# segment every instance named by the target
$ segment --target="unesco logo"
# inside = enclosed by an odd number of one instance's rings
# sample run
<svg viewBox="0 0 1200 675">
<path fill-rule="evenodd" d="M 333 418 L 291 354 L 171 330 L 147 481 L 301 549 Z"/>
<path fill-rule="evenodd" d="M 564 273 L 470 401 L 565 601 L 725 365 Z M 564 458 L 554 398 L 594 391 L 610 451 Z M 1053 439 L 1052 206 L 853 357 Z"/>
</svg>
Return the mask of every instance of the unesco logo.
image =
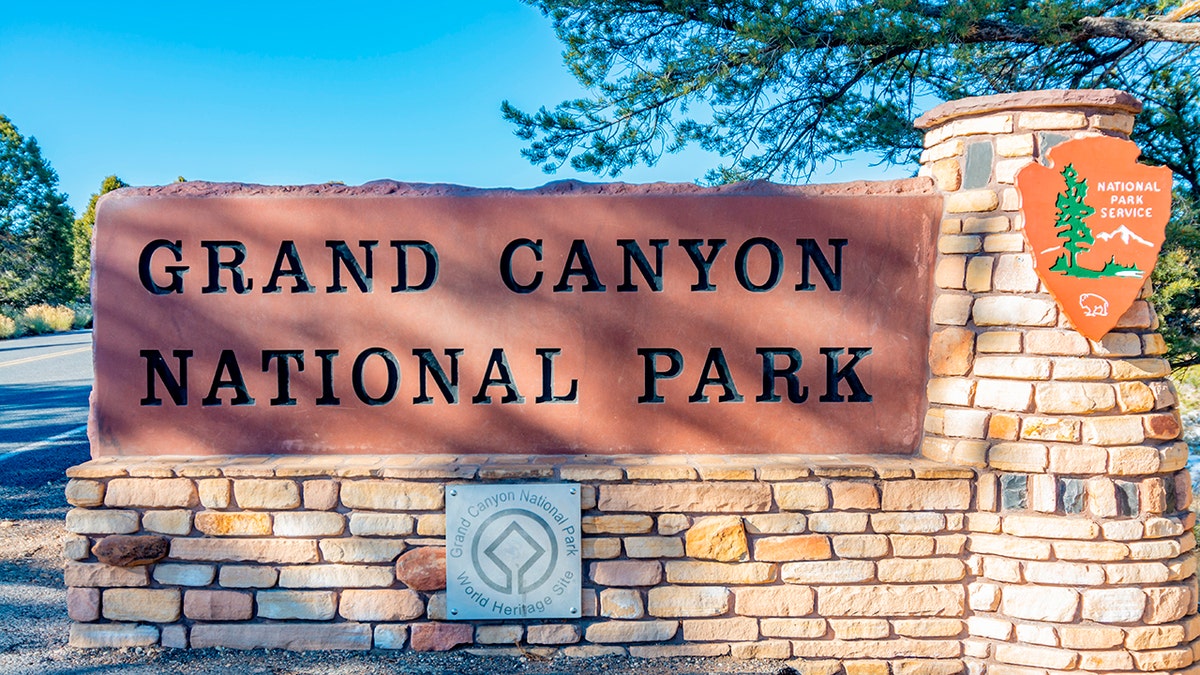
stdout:
<svg viewBox="0 0 1200 675">
<path fill-rule="evenodd" d="M 495 513 L 482 522 L 473 537 L 470 559 L 478 578 L 494 590 L 506 594 L 526 594 L 536 591 L 549 580 L 558 563 L 559 546 L 549 523 L 536 514 L 521 508 L 510 508 Z"/>
</svg>

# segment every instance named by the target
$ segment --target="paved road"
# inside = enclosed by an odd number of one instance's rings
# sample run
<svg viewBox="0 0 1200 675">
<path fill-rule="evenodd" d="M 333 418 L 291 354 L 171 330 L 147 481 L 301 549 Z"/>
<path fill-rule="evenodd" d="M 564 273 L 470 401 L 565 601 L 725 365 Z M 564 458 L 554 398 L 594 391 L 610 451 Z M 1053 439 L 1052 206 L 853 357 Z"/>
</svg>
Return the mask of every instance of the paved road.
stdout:
<svg viewBox="0 0 1200 675">
<path fill-rule="evenodd" d="M 24 487 L 60 480 L 66 468 L 86 460 L 89 455 L 86 433 L 88 402 L 93 380 L 90 331 L 73 332 L 0 341 L 0 486 Z"/>
</svg>

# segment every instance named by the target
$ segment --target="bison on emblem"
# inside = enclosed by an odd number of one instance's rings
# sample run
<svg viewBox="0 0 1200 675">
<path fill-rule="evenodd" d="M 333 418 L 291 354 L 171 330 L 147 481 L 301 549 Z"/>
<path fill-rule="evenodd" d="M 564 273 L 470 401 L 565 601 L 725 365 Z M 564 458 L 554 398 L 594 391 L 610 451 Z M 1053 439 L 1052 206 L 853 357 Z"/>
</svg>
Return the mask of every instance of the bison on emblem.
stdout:
<svg viewBox="0 0 1200 675">
<path fill-rule="evenodd" d="M 1108 316 L 1109 302 L 1103 297 L 1093 293 L 1084 293 L 1079 296 L 1079 304 L 1085 315 L 1089 317 L 1100 316 Z"/>
</svg>

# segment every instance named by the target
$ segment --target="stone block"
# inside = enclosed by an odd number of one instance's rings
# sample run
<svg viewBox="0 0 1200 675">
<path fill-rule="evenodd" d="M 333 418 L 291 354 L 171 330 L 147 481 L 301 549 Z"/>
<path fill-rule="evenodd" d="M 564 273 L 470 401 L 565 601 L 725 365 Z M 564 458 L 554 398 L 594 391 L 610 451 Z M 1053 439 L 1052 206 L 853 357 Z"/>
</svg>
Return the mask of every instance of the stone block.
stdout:
<svg viewBox="0 0 1200 675">
<path fill-rule="evenodd" d="M 268 513 L 254 512 L 239 512 L 203 511 L 195 515 L 195 526 L 198 531 L 213 536 L 262 536 L 271 534 L 271 517 Z"/>
<path fill-rule="evenodd" d="M 936 330 L 931 336 L 929 351 L 930 367 L 935 376 L 958 376 L 965 375 L 970 371 L 974 355 L 975 333 L 970 329 L 959 327 L 949 327 Z"/>
<path fill-rule="evenodd" d="M 474 643 L 485 645 L 512 645 L 518 643 L 524 636 L 524 627 L 515 625 L 481 625 L 475 627 Z"/>
<path fill-rule="evenodd" d="M 666 586 L 649 589 L 647 611 L 652 616 L 663 618 L 690 617 L 710 617 L 723 615 L 730 610 L 732 599 L 729 589 L 722 587 L 680 587 Z"/>
<path fill-rule="evenodd" d="M 1144 617 L 1144 621 L 1149 624 L 1160 624 L 1179 620 L 1195 612 L 1196 600 L 1193 581 L 1192 586 L 1177 586 L 1148 588 L 1144 589 L 1147 599 Z"/>
<path fill-rule="evenodd" d="M 912 617 L 916 616 L 937 617 L 961 617 L 964 611 L 966 599 L 965 587 L 957 584 L 949 585 L 934 584 L 918 585 L 880 585 L 857 586 L 824 586 L 817 588 L 817 613 L 823 616 L 858 617 Z"/>
<path fill-rule="evenodd" d="M 1108 452 L 1102 448 L 1074 445 L 1049 445 L 1049 471 L 1058 474 L 1091 474 L 1104 473 L 1107 466 Z"/>
<path fill-rule="evenodd" d="M 250 619 L 253 615 L 253 599 L 251 593 L 221 590 L 189 590 L 184 594 L 183 613 L 187 618 L 200 621 L 240 621 Z"/>
<path fill-rule="evenodd" d="M 686 536 L 686 551 L 688 556 L 696 559 L 726 562 L 743 561 L 749 558 L 747 540 L 742 519 L 738 516 L 712 516 L 697 519 L 688 530 Z"/>
<path fill-rule="evenodd" d="M 215 509 L 224 509 L 230 507 L 232 500 L 232 481 L 224 478 L 209 478 L 197 481 L 199 502 L 206 508 Z"/>
<path fill-rule="evenodd" d="M 69 642 L 70 646 L 83 649 L 148 647 L 157 644 L 159 640 L 159 631 L 158 627 L 127 623 L 75 623 L 70 626 Z"/>
<path fill-rule="evenodd" d="M 621 540 L 616 538 L 584 538 L 581 542 L 581 557 L 584 559 L 611 559 L 620 557 L 622 549 Z"/>
<path fill-rule="evenodd" d="M 1075 667 L 1079 659 L 1079 655 L 1072 651 L 1048 647 L 1034 646 L 1019 644 L 998 644 L 995 648 L 995 659 L 1002 663 L 1056 669 L 1071 669 Z"/>
<path fill-rule="evenodd" d="M 708 513 L 744 513 L 769 511 L 772 504 L 770 485 L 762 483 L 677 483 L 601 485 L 598 509 L 607 512 L 631 511 L 635 512 Z"/>
<path fill-rule="evenodd" d="M 303 504 L 305 509 L 312 510 L 327 511 L 336 508 L 338 502 L 339 486 L 337 482 L 332 480 L 309 480 L 302 483 Z"/>
<path fill-rule="evenodd" d="M 572 624 L 545 624 L 530 626 L 527 630 L 526 641 L 532 645 L 558 645 L 573 644 L 579 642 L 581 638 L 580 626 Z"/>
<path fill-rule="evenodd" d="M 752 642 L 730 643 L 730 656 L 735 659 L 744 660 L 754 659 L 759 660 L 770 659 L 775 660 L 788 659 L 791 655 L 791 647 L 790 642 L 783 640 L 760 640 Z"/>
<path fill-rule="evenodd" d="M 316 565 L 290 566 L 280 568 L 279 586 L 285 588 L 362 588 L 391 586 L 396 577 L 392 569 L 386 566 L 373 566 L 338 564 L 320 564 Z M 441 586 L 444 587 L 444 573 Z"/>
<path fill-rule="evenodd" d="M 583 532 L 587 534 L 646 534 L 652 531 L 654 526 L 654 520 L 651 516 L 641 515 L 607 515 L 603 516 L 586 516 L 582 518 L 581 525 Z"/>
<path fill-rule="evenodd" d="M 1068 518 L 1052 516 L 1011 515 L 1004 517 L 1002 526 L 1005 533 L 1020 537 L 1058 539 L 1078 539 L 1085 540 L 1098 538 L 1100 531 L 1100 526 L 1091 520 L 1082 518 Z"/>
<path fill-rule="evenodd" d="M 964 510 L 970 507 L 971 495 L 970 481 L 965 480 L 896 480 L 884 482 L 882 486 L 882 508 L 886 511 Z"/>
<path fill-rule="evenodd" d="M 355 536 L 370 537 L 383 537 L 404 536 L 412 534 L 414 530 L 414 519 L 411 515 L 403 514 L 377 513 L 366 513 L 356 512 L 350 514 L 349 523 L 350 532 Z"/>
<path fill-rule="evenodd" d="M 404 551 L 406 545 L 402 540 L 349 537 L 347 538 L 324 539 L 319 542 L 319 547 L 325 561 L 333 563 L 391 563 Z"/>
<path fill-rule="evenodd" d="M 655 561 L 604 561 L 592 563 L 590 576 L 593 582 L 602 586 L 626 587 L 635 586 L 654 586 L 662 580 L 662 563 Z"/>
<path fill-rule="evenodd" d="M 944 255 L 939 258 L 934 271 L 934 282 L 937 287 L 949 289 L 964 289 L 964 282 L 967 256 L 959 255 Z"/>
<path fill-rule="evenodd" d="M 66 592 L 67 602 L 67 614 L 72 620 L 80 622 L 89 622 L 98 620 L 100 616 L 101 592 L 98 588 L 67 588 Z"/>
<path fill-rule="evenodd" d="M 1132 627 L 1127 630 L 1123 644 L 1127 649 L 1143 651 L 1148 650 L 1176 647 L 1187 640 L 1187 635 L 1183 626 L 1179 625 L 1168 625 L 1166 626 L 1150 626 Z M 1107 646 L 1115 646 L 1122 643 L 1119 639 L 1116 644 Z"/>
<path fill-rule="evenodd" d="M 692 519 L 686 515 L 680 514 L 664 514 L 657 517 L 658 534 L 663 535 L 672 535 L 677 534 L 686 530 L 692 525 Z"/>
<path fill-rule="evenodd" d="M 198 587 L 210 585 L 216 577 L 216 569 L 215 565 L 163 563 L 153 567 L 153 578 L 158 584 L 167 585 Z"/>
<path fill-rule="evenodd" d="M 759 562 L 733 563 L 677 561 L 665 562 L 667 582 L 671 583 L 686 584 L 725 584 L 734 585 L 763 584 L 775 581 L 777 574 L 776 565 Z"/>
<path fill-rule="evenodd" d="M 1140 621 L 1147 602 L 1146 594 L 1139 588 L 1115 588 L 1111 589 L 1090 589 L 1083 592 L 1082 619 L 1101 623 L 1131 623 Z"/>
<path fill-rule="evenodd" d="M 887 637 L 890 633 L 890 625 L 888 621 L 881 619 L 830 619 L 829 623 L 835 639 L 846 640 L 877 639 Z"/>
<path fill-rule="evenodd" d="M 734 617 L 718 619 L 692 619 L 683 621 L 683 639 L 688 642 L 735 641 L 749 641 L 759 638 L 758 620 L 744 617 Z"/>
<path fill-rule="evenodd" d="M 346 519 L 342 514 L 330 512 L 311 511 L 285 512 L 274 514 L 274 536 L 287 537 L 308 537 L 339 536 L 344 532 L 346 525 Z"/>
<path fill-rule="evenodd" d="M 115 478 L 108 483 L 105 496 L 105 505 L 111 507 L 190 508 L 196 506 L 199 502 L 196 485 L 189 479 L 183 478 Z"/>
<path fill-rule="evenodd" d="M 347 589 L 341 592 L 338 612 L 340 616 L 351 621 L 372 622 L 407 621 L 421 617 L 425 612 L 424 603 L 416 591 L 391 589 L 375 590 Z"/>
<path fill-rule="evenodd" d="M 781 509 L 787 511 L 821 511 L 829 508 L 830 503 L 826 487 L 819 482 L 810 481 L 798 483 L 779 483 L 774 486 L 775 499 Z"/>
<path fill-rule="evenodd" d="M 438 510 L 444 508 L 443 486 L 439 484 L 410 482 L 391 480 L 356 480 L 343 482 L 341 489 L 341 501 L 346 508 L 383 511 Z"/>
<path fill-rule="evenodd" d="M 222 565 L 219 570 L 219 584 L 224 587 L 235 588 L 269 588 L 276 584 L 278 577 L 278 570 L 272 567 L 256 566 Z"/>
<path fill-rule="evenodd" d="M 130 535 L 118 534 L 106 536 L 92 546 L 92 553 L 101 563 L 121 567 L 130 567 L 153 564 L 168 554 L 169 542 L 167 538 L 156 535 Z"/>
<path fill-rule="evenodd" d="M 700 658 L 708 658 L 724 656 L 728 655 L 730 649 L 728 644 L 713 644 L 694 643 L 690 644 L 644 645 L 635 645 L 628 648 L 629 655 L 634 658 L 657 659 Z"/>
<path fill-rule="evenodd" d="M 877 564 L 877 576 L 880 581 L 886 583 L 907 583 L 945 581 L 957 581 L 963 579 L 966 573 L 965 565 L 960 560 L 948 558 L 909 559 L 895 558 L 880 560 Z"/>
<path fill-rule="evenodd" d="M 898 635 L 906 637 L 958 637 L 964 632 L 964 622 L 960 619 L 929 619 L 905 619 L 891 620 L 893 631 Z"/>
<path fill-rule="evenodd" d="M 880 505 L 878 490 L 874 484 L 865 482 L 851 481 L 835 481 L 830 483 L 829 487 L 834 510 L 877 510 Z"/>
<path fill-rule="evenodd" d="M 1049 462 L 1049 454 L 1048 447 L 1042 443 L 1020 442 L 1018 443 L 1000 443 L 993 445 L 989 452 L 988 461 L 991 468 L 1003 471 L 1014 471 L 1030 473 L 1037 473 L 1044 472 Z"/>
<path fill-rule="evenodd" d="M 140 519 L 139 514 L 135 511 L 108 509 L 87 509 L 75 508 L 67 512 L 66 519 L 66 528 L 68 532 L 83 534 L 125 534 L 138 531 Z"/>
<path fill-rule="evenodd" d="M 850 534 L 833 536 L 832 541 L 833 551 L 839 558 L 852 559 L 871 559 L 880 558 L 888 554 L 889 548 L 889 541 L 887 537 L 879 534 Z"/>
<path fill-rule="evenodd" d="M 65 491 L 66 501 L 73 506 L 80 507 L 97 507 L 104 504 L 104 483 L 95 480 L 79 479 L 70 479 L 67 484 Z"/>
<path fill-rule="evenodd" d="M 1075 589 L 1038 586 L 1009 586 L 1003 590 L 1000 608 L 1001 613 L 1020 619 L 1066 623 L 1073 621 L 1078 611 L 1080 595 Z"/>
<path fill-rule="evenodd" d="M 802 584 L 856 583 L 875 579 L 875 563 L 861 560 L 831 560 L 823 561 L 785 563 L 781 567 L 781 578 L 785 583 Z"/>
<path fill-rule="evenodd" d="M 652 621 L 603 621 L 591 624 L 585 629 L 585 637 L 589 642 L 601 644 L 618 644 L 636 642 L 664 642 L 672 639 L 678 631 L 679 621 L 654 620 Z"/>
<path fill-rule="evenodd" d="M 190 637 L 191 647 L 195 649 L 217 647 L 236 649 L 280 649 L 292 651 L 330 650 L 367 650 L 371 648 L 372 630 L 370 625 L 353 623 L 319 624 L 276 623 L 268 624 L 235 624 L 216 623 L 212 624 L 198 624 L 192 627 Z"/>
<path fill-rule="evenodd" d="M 1024 563 L 1024 577 L 1030 582 L 1037 584 L 1074 586 L 1097 586 L 1105 583 L 1105 573 L 1102 565 L 1073 563 L 1062 561 L 1047 562 L 1043 561 L 1031 561 Z"/>
<path fill-rule="evenodd" d="M 103 588 L 126 587 L 140 587 L 149 585 L 149 575 L 147 566 L 128 568 L 110 566 L 102 563 L 90 563 L 69 561 L 64 566 L 64 585 L 68 587 L 99 587 Z"/>
<path fill-rule="evenodd" d="M 181 611 L 181 592 L 177 589 L 112 588 L 103 591 L 101 604 L 103 617 L 113 621 L 140 621 L 158 623 L 169 623 L 179 620 Z"/>
<path fill-rule="evenodd" d="M 299 485 L 295 481 L 278 479 L 246 479 L 233 481 L 233 494 L 237 504 L 240 508 L 250 510 L 285 510 L 298 508 L 302 505 Z"/>
<path fill-rule="evenodd" d="M 1052 417 L 1028 417 L 1023 420 L 1021 428 L 1021 438 L 1026 440 L 1068 442 L 1079 442 L 1081 435 L 1081 421 L 1076 419 Z"/>
<path fill-rule="evenodd" d="M 822 535 L 793 535 L 791 536 L 777 536 L 761 537 L 754 542 L 754 559 L 759 561 L 772 562 L 814 560 L 824 560 L 832 557 L 832 551 L 829 537 Z"/>
<path fill-rule="evenodd" d="M 966 325 L 970 317 L 974 296 L 966 294 L 944 293 L 935 296 L 931 317 L 934 324 L 939 325 L 947 325 L 962 326 Z"/>
<path fill-rule="evenodd" d="M 338 602 L 338 592 L 330 590 L 308 591 L 276 590 L 265 590 L 256 592 L 257 611 L 260 618 L 283 620 L 295 619 L 328 621 L 335 616 Z"/>
<path fill-rule="evenodd" d="M 972 315 L 977 326 L 1028 326 L 1033 327 L 1042 326 L 1047 327 L 1054 326 L 1057 321 L 1057 308 L 1054 302 L 1046 299 L 1014 295 L 989 295 L 975 299 Z"/>
<path fill-rule="evenodd" d="M 979 381 L 975 385 L 975 404 L 979 407 L 1005 411 L 1022 412 L 1029 410 L 1033 399 L 1034 389 L 1033 383 L 1007 380 L 984 379 Z"/>
<path fill-rule="evenodd" d="M 999 198 L 995 191 L 988 189 L 978 189 L 974 190 L 968 190 L 952 193 L 945 196 L 944 207 L 948 213 L 973 213 L 993 211 L 999 207 Z"/>
<path fill-rule="evenodd" d="M 684 553 L 684 540 L 677 537 L 643 536 L 645 537 L 626 537 L 623 542 L 627 557 L 638 559 L 643 558 L 652 558 L 656 559 L 682 557 Z"/>
<path fill-rule="evenodd" d="M 446 551 L 444 546 L 428 546 L 414 549 L 403 554 L 397 561 L 395 567 L 395 578 L 410 588 L 422 591 L 428 591 L 444 589 L 446 581 Z"/>
<path fill-rule="evenodd" d="M 406 625 L 388 624 L 379 624 L 374 627 L 373 636 L 373 645 L 375 649 L 392 650 L 396 650 L 403 649 L 407 642 L 408 627 Z"/>
<path fill-rule="evenodd" d="M 1088 414 L 1112 410 L 1116 405 L 1115 387 L 1106 384 L 1074 382 L 1050 382 L 1036 384 L 1035 400 L 1038 411 L 1042 413 L 1055 414 Z"/>
<path fill-rule="evenodd" d="M 174 510 L 154 510 L 144 512 L 142 516 L 142 525 L 147 531 L 170 535 L 185 536 L 191 532 L 193 512 L 189 510 L 176 509 Z"/>
<path fill-rule="evenodd" d="M 761 617 L 802 617 L 811 613 L 815 605 L 813 589 L 803 586 L 769 586 L 758 588 L 742 588 L 734 589 L 734 612 L 739 615 Z"/>
<path fill-rule="evenodd" d="M 1034 356 L 1005 356 L 982 356 L 976 359 L 973 372 L 975 376 L 1005 379 L 1046 380 L 1050 378 L 1052 360 L 1047 358 Z"/>
<path fill-rule="evenodd" d="M 84 560 L 90 556 L 91 540 L 87 536 L 72 534 L 66 534 L 63 538 L 63 545 L 62 550 L 64 559 L 77 561 Z"/>
<path fill-rule="evenodd" d="M 645 608 L 641 593 L 635 589 L 615 588 L 608 588 L 599 593 L 599 616 L 616 619 L 639 619 L 645 617 Z"/>
</svg>

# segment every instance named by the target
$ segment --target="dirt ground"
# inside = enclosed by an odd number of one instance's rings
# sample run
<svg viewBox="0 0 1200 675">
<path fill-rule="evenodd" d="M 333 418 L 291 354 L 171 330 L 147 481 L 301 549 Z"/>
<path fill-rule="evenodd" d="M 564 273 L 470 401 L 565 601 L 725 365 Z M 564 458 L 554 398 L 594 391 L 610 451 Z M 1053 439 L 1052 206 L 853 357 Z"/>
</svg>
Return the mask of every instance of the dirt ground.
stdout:
<svg viewBox="0 0 1200 675">
<path fill-rule="evenodd" d="M 69 623 L 62 577 L 61 543 L 65 533 L 63 524 L 67 507 L 62 497 L 64 484 L 63 467 L 41 465 L 34 469 L 38 475 L 0 485 L 0 627 L 0 675 L 48 675 L 117 673 L 134 675 L 232 673 L 260 675 L 361 675 L 409 673 L 416 675 L 490 675 L 496 673 L 520 675 L 637 673 L 641 675 L 669 675 L 732 673 L 787 675 L 803 674 L 804 665 L 770 661 L 747 662 L 728 659 L 644 659 L 622 658 L 539 660 L 519 657 L 454 654 L 389 654 L 381 652 L 308 652 L 156 649 L 84 650 L 67 647 Z"/>
</svg>

